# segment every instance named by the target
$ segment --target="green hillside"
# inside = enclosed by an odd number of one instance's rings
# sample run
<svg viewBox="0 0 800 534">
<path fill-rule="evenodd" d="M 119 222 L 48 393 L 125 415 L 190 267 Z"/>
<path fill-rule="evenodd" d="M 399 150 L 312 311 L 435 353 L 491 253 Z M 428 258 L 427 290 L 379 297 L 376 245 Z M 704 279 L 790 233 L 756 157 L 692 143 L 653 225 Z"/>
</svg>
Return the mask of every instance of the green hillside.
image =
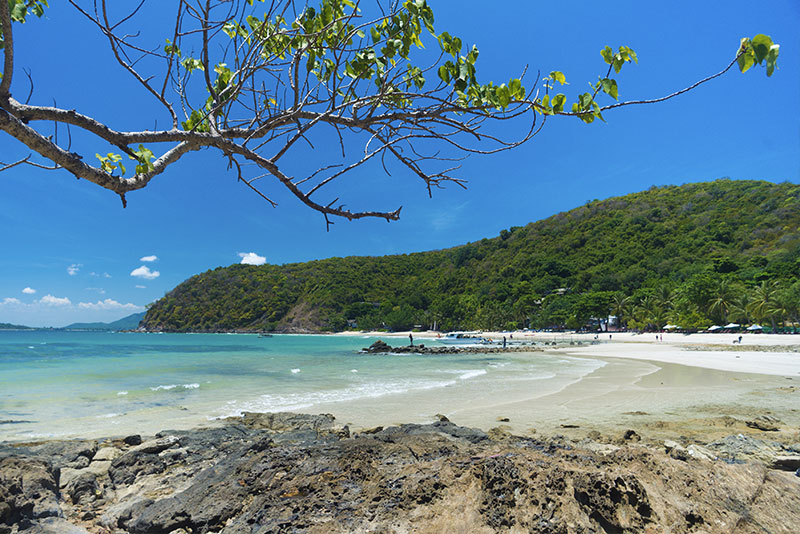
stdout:
<svg viewBox="0 0 800 534">
<path fill-rule="evenodd" d="M 785 324 L 797 322 L 797 303 L 800 299 L 800 186 L 789 183 L 720 180 L 680 186 L 653 187 L 647 191 L 591 203 L 531 224 L 502 231 L 500 236 L 444 250 L 392 256 L 335 258 L 296 264 L 255 266 L 237 265 L 211 270 L 183 282 L 150 308 L 143 322 L 148 329 L 178 331 L 273 330 L 340 330 L 355 322 L 359 328 L 405 328 L 436 323 L 441 329 L 581 327 L 591 317 L 615 314 L 634 328 L 655 328 L 671 322 L 694 328 L 731 320 Z"/>
</svg>

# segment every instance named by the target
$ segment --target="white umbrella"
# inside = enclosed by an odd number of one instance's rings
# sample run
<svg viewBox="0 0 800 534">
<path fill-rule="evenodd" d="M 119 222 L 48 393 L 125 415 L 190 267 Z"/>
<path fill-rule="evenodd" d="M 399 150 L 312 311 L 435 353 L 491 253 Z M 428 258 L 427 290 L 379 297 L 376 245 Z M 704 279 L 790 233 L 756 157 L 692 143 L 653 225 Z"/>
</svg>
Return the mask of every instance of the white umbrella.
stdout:
<svg viewBox="0 0 800 534">
<path fill-rule="evenodd" d="M 679 326 L 670 324 L 663 326 L 663 329 L 667 330 L 679 328 Z"/>
<path fill-rule="evenodd" d="M 708 327 L 708 331 L 714 331 L 722 329 L 723 327 L 718 325 L 714 325 L 709 328 Z"/>
<path fill-rule="evenodd" d="M 755 324 L 757 325 L 752 325 L 746 329 L 749 331 L 752 331 L 761 330 L 764 328 L 762 326 Z"/>
<path fill-rule="evenodd" d="M 735 323 L 730 323 L 724 326 L 726 327 L 723 328 L 736 328 L 740 327 L 740 325 Z"/>
</svg>

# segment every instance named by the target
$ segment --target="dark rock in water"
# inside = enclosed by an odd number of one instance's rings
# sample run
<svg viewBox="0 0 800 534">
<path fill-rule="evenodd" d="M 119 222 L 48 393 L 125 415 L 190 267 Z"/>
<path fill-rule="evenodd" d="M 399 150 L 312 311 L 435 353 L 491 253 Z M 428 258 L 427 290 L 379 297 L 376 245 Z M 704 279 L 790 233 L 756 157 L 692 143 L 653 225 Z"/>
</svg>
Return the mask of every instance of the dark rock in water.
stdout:
<svg viewBox="0 0 800 534">
<path fill-rule="evenodd" d="M 381 340 L 378 340 L 372 344 L 369 348 L 362 349 L 363 352 L 372 353 L 384 353 L 392 351 L 392 347 L 386 343 Z"/>
</svg>

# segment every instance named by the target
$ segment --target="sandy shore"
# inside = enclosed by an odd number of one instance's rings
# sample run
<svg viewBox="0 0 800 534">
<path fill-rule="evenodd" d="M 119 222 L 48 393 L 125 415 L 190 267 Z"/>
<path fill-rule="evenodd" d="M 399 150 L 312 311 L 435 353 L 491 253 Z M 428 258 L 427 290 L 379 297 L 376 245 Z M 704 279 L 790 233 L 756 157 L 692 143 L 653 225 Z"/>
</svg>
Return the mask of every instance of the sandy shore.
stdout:
<svg viewBox="0 0 800 534">
<path fill-rule="evenodd" d="M 764 417 L 777 419 L 782 430 L 773 436 L 800 441 L 800 336 L 786 335 L 743 334 L 741 345 L 734 334 L 665 334 L 657 340 L 655 334 L 614 333 L 601 335 L 568 333 L 484 332 L 483 336 L 498 340 L 505 336 L 509 342 L 558 342 L 558 348 L 547 348 L 546 353 L 601 361 L 604 365 L 588 375 L 567 383 L 552 384 L 525 382 L 505 384 L 502 391 L 485 391 L 477 381 L 468 386 L 359 402 L 358 406 L 331 405 L 323 407 L 348 422 L 360 422 L 364 426 L 403 421 L 424 421 L 441 412 L 458 423 L 486 429 L 500 425 L 513 432 L 528 433 L 533 429 L 549 433 L 558 432 L 577 438 L 593 430 L 612 434 L 631 427 L 656 437 L 674 437 L 682 435 L 726 435 L 734 432 L 759 434 L 745 425 L 746 421 Z M 392 345 L 408 339 L 408 332 L 374 333 Z M 425 343 L 438 336 L 437 332 L 413 332 L 414 340 Z M 525 357 L 536 358 L 540 353 L 532 352 Z"/>
<path fill-rule="evenodd" d="M 582 346 L 566 349 L 569 354 L 579 356 L 623 358 L 676 364 L 735 372 L 800 377 L 800 335 L 741 333 L 742 340 L 739 344 L 739 334 L 692 334 L 666 333 L 662 334 L 617 332 L 600 334 L 536 332 L 482 332 L 480 336 L 500 342 L 505 337 L 509 343 L 522 342 L 555 342 L 560 344 L 581 343 Z M 410 332 L 371 332 L 363 334 L 394 340 L 407 340 Z M 411 333 L 417 341 L 437 339 L 441 333 L 428 331 Z"/>
</svg>

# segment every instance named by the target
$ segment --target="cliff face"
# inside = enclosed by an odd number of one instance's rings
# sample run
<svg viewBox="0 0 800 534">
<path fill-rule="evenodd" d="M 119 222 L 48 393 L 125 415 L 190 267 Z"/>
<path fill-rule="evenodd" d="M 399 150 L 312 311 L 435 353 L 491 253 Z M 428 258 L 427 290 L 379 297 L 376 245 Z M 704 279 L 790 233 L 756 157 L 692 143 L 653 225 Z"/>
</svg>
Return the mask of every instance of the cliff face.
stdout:
<svg viewBox="0 0 800 534">
<path fill-rule="evenodd" d="M 341 330 L 354 323 L 363 329 L 384 327 L 402 329 L 435 323 L 443 329 L 507 328 L 511 325 L 549 327 L 572 317 L 579 323 L 614 292 L 630 295 L 664 286 L 675 289 L 684 285 L 697 295 L 705 295 L 711 282 L 724 278 L 742 287 L 741 293 L 765 281 L 791 285 L 800 279 L 800 185 L 722 180 L 714 182 L 665 187 L 588 204 L 539 222 L 502 231 L 498 237 L 444 250 L 394 256 L 333 258 L 299 264 L 254 266 L 238 265 L 215 269 L 186 280 L 150 308 L 142 324 L 150 330 L 191 331 L 270 330 L 287 331 Z M 686 310 L 687 320 L 702 322 L 706 309 Z M 537 318 L 533 312 L 543 301 L 545 309 Z M 551 295 L 561 295 L 563 299 L 542 300 Z"/>
<path fill-rule="evenodd" d="M 800 480 L 790 473 L 770 469 L 762 463 L 727 462 L 715 458 L 731 448 L 731 444 L 644 446 L 631 431 L 615 445 L 585 440 L 577 445 L 561 438 L 537 439 L 460 427 L 444 419 L 432 424 L 379 428 L 351 437 L 347 429 L 336 427 L 332 417 L 289 414 L 249 414 L 223 428 L 164 433 L 144 443 L 138 436 L 107 442 L 59 442 L 0 451 L 0 532 L 119 533 L 219 533 L 224 534 L 394 532 L 514 532 L 573 533 L 612 532 L 795 533 L 800 520 Z M 770 448 L 758 440 L 732 436 L 734 442 L 759 443 L 762 451 Z M 745 459 L 745 446 L 734 449 Z"/>
</svg>

